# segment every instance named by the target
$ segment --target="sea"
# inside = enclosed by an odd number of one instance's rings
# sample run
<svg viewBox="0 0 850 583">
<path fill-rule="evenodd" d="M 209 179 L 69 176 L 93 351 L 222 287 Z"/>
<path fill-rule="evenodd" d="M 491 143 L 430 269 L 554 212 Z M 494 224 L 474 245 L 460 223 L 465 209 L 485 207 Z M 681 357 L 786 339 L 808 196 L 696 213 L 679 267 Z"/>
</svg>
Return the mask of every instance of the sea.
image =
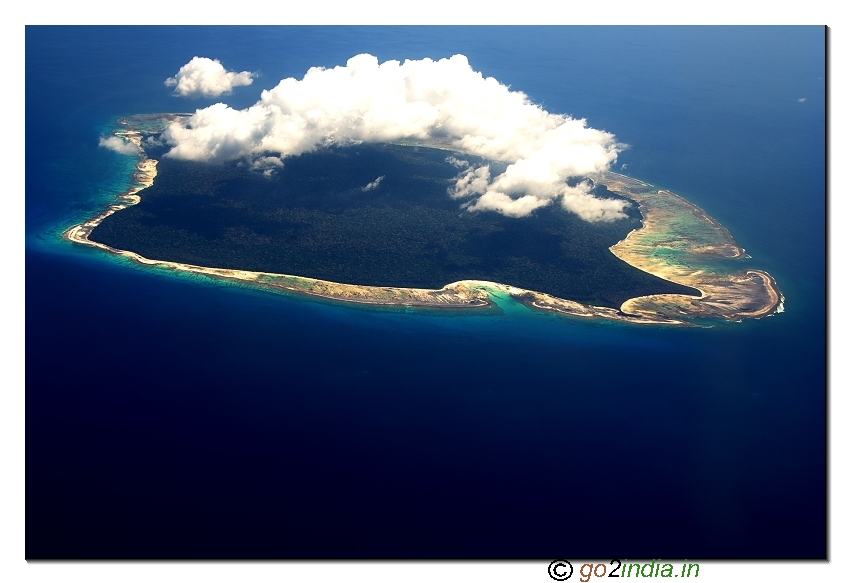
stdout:
<svg viewBox="0 0 850 583">
<path fill-rule="evenodd" d="M 579 556 L 618 559 L 825 558 L 827 549 L 826 167 L 826 30 L 819 26 L 417 27 L 200 27 L 26 26 L 25 223 L 26 558 L 229 559 L 329 558 L 548 559 Z M 310 67 L 335 67 L 364 52 L 382 61 L 466 55 L 474 69 L 524 93 L 547 110 L 583 119 L 628 145 L 612 169 L 683 195 L 725 226 L 751 257 L 741 264 L 770 272 L 784 295 L 784 311 L 763 319 L 698 327 L 640 326 L 535 313 L 505 297 L 487 314 L 360 306 L 270 292 L 195 276 L 170 274 L 62 240 L 62 231 L 97 214 L 131 183 L 134 160 L 97 145 L 121 115 L 190 111 L 221 101 L 242 109 L 286 77 L 301 78 Z M 219 59 L 228 70 L 259 72 L 254 84 L 217 99 L 184 100 L 163 83 L 195 55 Z"/>
</svg>

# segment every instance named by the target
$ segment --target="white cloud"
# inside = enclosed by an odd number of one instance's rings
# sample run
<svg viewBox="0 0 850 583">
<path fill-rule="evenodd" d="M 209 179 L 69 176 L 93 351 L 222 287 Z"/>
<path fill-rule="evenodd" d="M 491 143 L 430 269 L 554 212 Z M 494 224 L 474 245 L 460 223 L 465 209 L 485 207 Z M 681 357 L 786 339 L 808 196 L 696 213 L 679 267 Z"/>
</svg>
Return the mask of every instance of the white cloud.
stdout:
<svg viewBox="0 0 850 583">
<path fill-rule="evenodd" d="M 490 167 L 486 165 L 477 168 L 469 167 L 458 176 L 455 186 L 449 189 L 449 194 L 456 198 L 462 198 L 474 195 L 482 195 L 486 193 L 490 185 Z"/>
<path fill-rule="evenodd" d="M 590 195 L 591 184 L 583 182 L 575 187 L 564 186 L 561 195 L 561 201 L 563 208 L 575 213 L 585 220 L 590 222 L 601 221 L 607 222 L 625 217 L 623 210 L 630 203 L 620 199 L 601 199 Z"/>
<path fill-rule="evenodd" d="M 266 176 L 271 176 L 274 172 L 276 170 L 283 167 L 283 162 L 279 157 L 267 156 L 265 157 L 261 157 L 253 160 L 251 165 L 252 169 L 260 171 Z"/>
<path fill-rule="evenodd" d="M 172 147 L 167 156 L 195 160 L 226 160 L 264 157 L 274 153 L 282 157 L 309 152 L 324 146 L 436 138 L 463 153 L 508 164 L 504 172 L 492 177 L 490 166 L 469 167 L 457 158 L 447 160 L 461 170 L 451 196 L 471 199 L 464 205 L 470 210 L 493 210 L 509 216 L 523 216 L 560 198 L 563 207 L 590 221 L 624 218 L 625 201 L 597 199 L 582 187 L 567 187 L 568 177 L 591 176 L 610 167 L 623 147 L 612 134 L 588 127 L 585 120 L 547 112 L 525 95 L 473 70 L 463 54 L 436 61 L 430 59 L 383 62 L 366 53 L 351 58 L 344 67 L 310 69 L 301 80 L 284 78 L 275 88 L 263 91 L 257 104 L 239 111 L 220 103 L 197 111 L 187 122 L 173 123 L 163 135 Z"/>
<path fill-rule="evenodd" d="M 155 136 L 148 136 L 143 138 L 142 142 L 145 147 L 160 147 L 168 145 L 162 142 L 163 141 Z"/>
<path fill-rule="evenodd" d="M 517 198 L 511 197 L 504 193 L 497 190 L 490 190 L 485 192 L 473 203 L 468 205 L 466 208 L 473 211 L 490 210 L 496 211 L 507 216 L 516 217 L 520 217 L 527 216 L 536 209 L 549 204 L 551 199 L 542 199 L 532 195 L 524 195 Z"/>
<path fill-rule="evenodd" d="M 166 78 L 165 85 L 170 86 L 175 86 L 174 94 L 183 97 L 214 97 L 231 92 L 234 87 L 250 85 L 253 81 L 254 74 L 247 71 L 238 73 L 226 71 L 219 61 L 197 56 L 181 67 L 175 77 Z"/>
<path fill-rule="evenodd" d="M 371 182 L 365 186 L 361 188 L 361 191 L 366 192 L 374 190 L 378 188 L 378 187 L 385 177 L 382 175 L 375 180 Z"/>
<path fill-rule="evenodd" d="M 99 141 L 99 146 L 104 147 L 124 155 L 139 155 L 142 151 L 139 146 L 129 141 L 126 141 L 116 136 L 112 136 L 107 138 L 101 137 Z"/>
</svg>

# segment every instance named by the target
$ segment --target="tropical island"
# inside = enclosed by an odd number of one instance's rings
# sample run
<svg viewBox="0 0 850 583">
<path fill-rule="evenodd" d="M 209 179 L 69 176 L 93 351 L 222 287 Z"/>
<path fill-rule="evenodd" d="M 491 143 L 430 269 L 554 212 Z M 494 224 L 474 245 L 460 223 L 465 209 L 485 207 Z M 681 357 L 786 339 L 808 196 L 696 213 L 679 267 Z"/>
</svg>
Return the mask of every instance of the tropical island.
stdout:
<svg viewBox="0 0 850 583">
<path fill-rule="evenodd" d="M 746 255 L 728 232 L 701 209 L 670 192 L 613 172 L 575 179 L 592 180 L 594 197 L 630 200 L 622 220 L 592 224 L 555 206 L 536 209 L 531 217 L 509 217 L 493 212 L 469 212 L 445 193 L 458 170 L 451 162 L 464 155 L 438 143 L 365 144 L 330 148 L 291 157 L 272 175 L 263 175 L 240 161 L 215 164 L 169 159 L 155 137 L 177 114 L 124 117 L 113 136 L 139 147 L 139 160 L 133 186 L 99 215 L 66 231 L 65 238 L 132 258 L 142 264 L 240 282 L 268 289 L 359 303 L 434 308 L 482 309 L 493 305 L 492 294 L 508 294 L 534 310 L 639 323 L 683 324 L 706 318 L 734 320 L 767 316 L 781 309 L 782 298 L 772 277 L 760 270 L 741 270 L 735 263 Z"/>
</svg>

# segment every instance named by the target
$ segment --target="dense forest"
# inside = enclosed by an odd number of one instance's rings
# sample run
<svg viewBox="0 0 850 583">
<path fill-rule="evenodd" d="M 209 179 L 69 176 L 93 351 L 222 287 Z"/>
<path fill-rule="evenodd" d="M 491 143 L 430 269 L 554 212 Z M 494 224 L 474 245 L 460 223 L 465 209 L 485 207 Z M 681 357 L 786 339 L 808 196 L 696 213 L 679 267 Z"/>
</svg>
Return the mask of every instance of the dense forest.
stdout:
<svg viewBox="0 0 850 583">
<path fill-rule="evenodd" d="M 629 218 L 609 223 L 589 223 L 555 204 L 538 209 L 529 217 L 511 218 L 492 212 L 469 212 L 447 194 L 459 170 L 447 162 L 448 152 L 431 148 L 393 145 L 364 145 L 345 148 L 333 148 L 286 159 L 284 166 L 267 177 L 242 162 L 215 164 L 171 160 L 160 156 L 155 184 L 142 192 L 142 202 L 107 218 L 91 235 L 92 240 L 154 258 L 207 266 L 292 274 L 345 283 L 391 286 L 435 288 L 463 279 L 495 281 L 596 305 L 616 307 L 630 297 L 655 293 L 698 293 L 692 289 L 663 280 L 632 267 L 615 257 L 607 248 L 640 226 L 640 216 L 634 204 L 628 210 Z M 600 185 L 596 190 L 597 197 L 616 197 Z M 383 176 L 375 189 L 364 188 Z M 481 161 L 465 156 L 472 164 Z"/>
</svg>

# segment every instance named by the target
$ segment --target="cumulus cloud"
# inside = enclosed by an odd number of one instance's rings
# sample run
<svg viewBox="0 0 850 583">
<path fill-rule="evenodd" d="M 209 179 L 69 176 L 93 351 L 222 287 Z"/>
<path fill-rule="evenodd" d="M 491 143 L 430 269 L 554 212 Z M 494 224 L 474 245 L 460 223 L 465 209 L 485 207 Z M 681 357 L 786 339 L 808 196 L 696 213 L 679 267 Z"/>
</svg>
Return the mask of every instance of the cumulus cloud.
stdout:
<svg viewBox="0 0 850 583">
<path fill-rule="evenodd" d="M 142 151 L 140 147 L 134 143 L 120 138 L 116 136 L 111 136 L 107 138 L 101 137 L 99 141 L 99 146 L 104 147 L 124 155 L 139 155 Z"/>
<path fill-rule="evenodd" d="M 371 182 L 365 186 L 361 188 L 361 191 L 366 192 L 374 190 L 378 188 L 378 187 L 385 177 L 382 175 L 375 180 Z"/>
<path fill-rule="evenodd" d="M 629 204 L 625 201 L 617 199 L 600 199 L 589 194 L 593 185 L 585 181 L 574 187 L 567 186 L 562 190 L 561 201 L 562 206 L 567 210 L 575 213 L 587 221 L 602 221 L 606 222 L 624 218 L 623 209 Z"/>
<path fill-rule="evenodd" d="M 165 86 L 175 86 L 174 94 L 183 97 L 214 97 L 232 92 L 233 87 L 251 85 L 255 74 L 245 71 L 239 73 L 226 71 L 220 61 L 197 56 L 179 69 L 178 74 L 165 80 Z"/>
<path fill-rule="evenodd" d="M 163 141 L 155 136 L 148 136 L 142 139 L 142 144 L 146 147 L 159 147 L 168 146 Z"/>
<path fill-rule="evenodd" d="M 260 171 L 266 176 L 270 176 L 276 170 L 283 167 L 283 162 L 279 157 L 269 156 L 260 157 L 253 160 L 251 165 L 252 169 Z"/>
<path fill-rule="evenodd" d="M 373 56 L 363 53 L 332 69 L 311 68 L 301 80 L 286 78 L 272 89 L 263 91 L 257 104 L 239 111 L 220 103 L 199 110 L 186 121 L 172 123 L 163 135 L 171 147 L 167 156 L 191 160 L 262 159 L 272 154 L 282 158 L 333 145 L 436 139 L 458 152 L 500 162 L 501 173 L 495 174 L 489 164 L 473 166 L 454 156 L 447 160 L 461 170 L 449 194 L 465 201 L 463 206 L 472 211 L 490 210 L 518 218 L 559 200 L 563 207 L 589 221 L 606 221 L 624 217 L 625 201 L 598 199 L 585 186 L 569 187 L 567 181 L 570 177 L 591 176 L 610 167 L 623 147 L 612 134 L 588 127 L 585 120 L 547 112 L 527 96 L 473 70 L 463 54 L 440 60 L 379 61 Z"/>
<path fill-rule="evenodd" d="M 445 159 L 445 161 L 458 168 L 465 168 L 469 166 L 469 162 L 465 160 L 458 158 L 454 156 L 450 156 Z"/>
<path fill-rule="evenodd" d="M 456 198 L 462 198 L 474 195 L 482 195 L 486 193 L 490 185 L 490 167 L 487 165 L 476 167 L 469 167 L 461 173 L 458 177 L 455 185 L 449 189 L 449 194 Z M 458 163 L 453 165 L 461 167 Z"/>
</svg>

